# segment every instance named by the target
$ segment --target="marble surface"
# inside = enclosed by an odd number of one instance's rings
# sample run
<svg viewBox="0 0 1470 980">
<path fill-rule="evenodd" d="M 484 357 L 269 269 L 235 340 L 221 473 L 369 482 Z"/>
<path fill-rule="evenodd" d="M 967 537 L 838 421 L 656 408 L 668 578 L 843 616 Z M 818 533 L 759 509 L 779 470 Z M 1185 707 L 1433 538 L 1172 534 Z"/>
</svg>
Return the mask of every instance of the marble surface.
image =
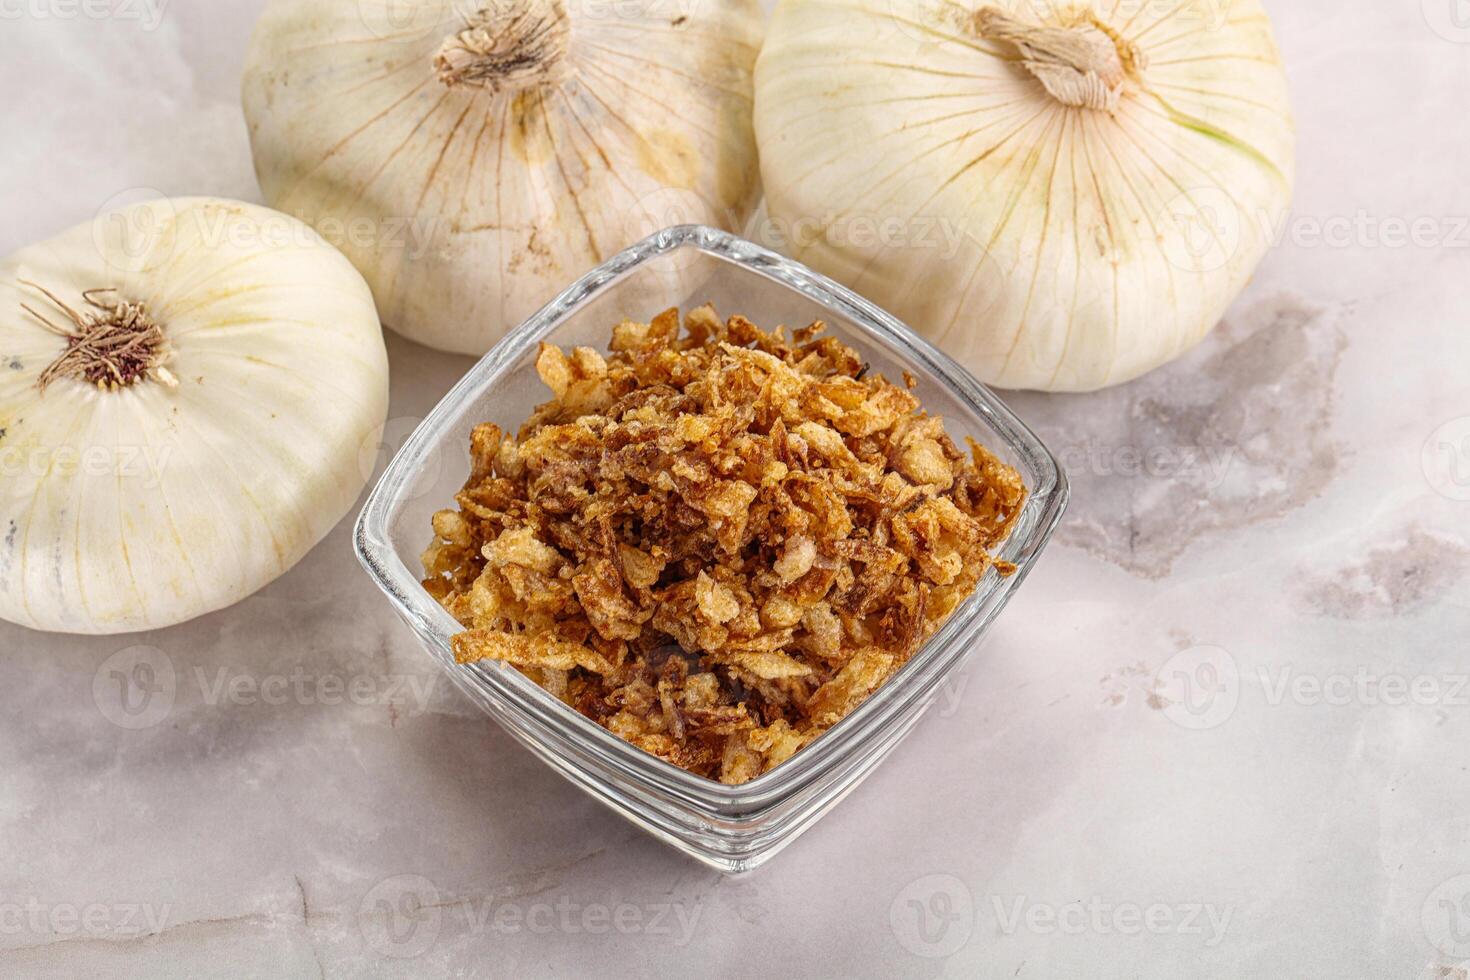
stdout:
<svg viewBox="0 0 1470 980">
<path fill-rule="evenodd" d="M 726 879 L 668 851 L 536 763 L 441 679 L 353 562 L 345 523 L 286 578 L 235 608 L 173 630 L 119 640 L 51 637 L 0 626 L 0 975 L 32 977 L 511 977 L 662 970 L 733 975 L 1465 978 L 1470 949 L 1470 390 L 1470 216 L 1469 20 L 1456 0 L 1372 4 L 1271 0 L 1301 126 L 1299 195 L 1281 241 L 1216 335 L 1183 361 L 1123 389 L 1086 397 L 1015 396 L 1014 403 L 1068 459 L 1076 501 L 1053 549 L 932 713 L 878 773 L 767 868 Z M 97 18 L 92 4 L 23 0 L 0 5 L 1 253 L 153 190 L 258 198 L 236 92 L 246 36 L 261 0 L 132 0 Z M 393 339 L 393 439 L 401 440 L 467 364 Z M 113 683 L 146 662 L 170 693 L 138 715 L 123 712 Z M 1396 248 L 1386 222 L 1427 219 L 1435 235 Z"/>
</svg>

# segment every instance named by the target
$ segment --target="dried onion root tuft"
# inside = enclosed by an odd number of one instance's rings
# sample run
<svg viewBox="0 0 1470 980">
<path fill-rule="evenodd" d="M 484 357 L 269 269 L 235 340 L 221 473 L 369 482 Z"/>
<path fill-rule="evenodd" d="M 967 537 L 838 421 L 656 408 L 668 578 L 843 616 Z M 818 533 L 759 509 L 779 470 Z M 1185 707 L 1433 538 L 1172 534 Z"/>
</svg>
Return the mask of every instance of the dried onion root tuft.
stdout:
<svg viewBox="0 0 1470 980">
<path fill-rule="evenodd" d="M 68 340 L 66 350 L 40 374 L 36 386 L 42 393 L 58 379 L 73 378 L 92 384 L 103 390 L 119 390 L 150 378 L 170 388 L 178 387 L 178 381 L 164 365 L 174 357 L 162 327 L 150 318 L 144 305 L 115 298 L 110 302 L 98 298 L 117 291 L 111 287 L 85 290 L 81 297 L 90 310 L 79 312 L 42 285 L 20 279 L 20 284 L 37 290 L 70 320 L 74 329 L 59 326 L 28 304 L 21 304 L 22 309 L 48 329 Z"/>
</svg>

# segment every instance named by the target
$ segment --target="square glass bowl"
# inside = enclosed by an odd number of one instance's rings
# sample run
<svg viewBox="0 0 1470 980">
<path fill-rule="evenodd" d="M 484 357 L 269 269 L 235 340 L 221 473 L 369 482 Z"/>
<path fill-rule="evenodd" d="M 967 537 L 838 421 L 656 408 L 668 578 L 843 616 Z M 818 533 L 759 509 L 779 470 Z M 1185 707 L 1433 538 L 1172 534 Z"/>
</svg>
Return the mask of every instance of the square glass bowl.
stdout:
<svg viewBox="0 0 1470 980">
<path fill-rule="evenodd" d="M 753 869 L 790 843 L 862 781 L 912 728 L 936 696 L 937 688 L 979 644 L 981 637 L 1027 574 L 1059 521 L 1068 489 L 1058 462 L 1009 409 L 956 363 L 888 314 L 828 278 L 754 244 L 709 227 L 679 226 L 659 232 L 588 273 L 499 343 L 462 379 L 409 438 L 371 494 L 356 527 L 355 546 L 361 562 L 423 644 L 462 689 L 516 739 L 571 781 L 643 829 L 711 867 L 731 873 Z M 533 367 L 540 341 L 605 350 L 613 324 L 626 317 L 643 321 L 674 305 L 685 310 L 710 300 L 724 317 L 737 312 L 766 328 L 825 320 L 831 333 L 855 347 L 875 371 L 897 380 L 905 369 L 917 379 L 916 393 L 927 410 L 944 418 L 951 437 L 972 436 L 1019 470 L 1031 494 L 999 556 L 1018 566 L 1010 578 L 989 571 L 975 593 L 904 667 L 845 719 L 788 761 L 745 785 L 729 786 L 684 771 L 629 744 L 568 707 L 512 667 L 495 662 L 456 665 L 450 646 L 460 625 L 421 587 L 420 554 L 431 542 L 433 512 L 451 505 L 469 470 L 468 442 L 474 425 L 490 420 L 513 433 L 547 394 Z"/>
</svg>

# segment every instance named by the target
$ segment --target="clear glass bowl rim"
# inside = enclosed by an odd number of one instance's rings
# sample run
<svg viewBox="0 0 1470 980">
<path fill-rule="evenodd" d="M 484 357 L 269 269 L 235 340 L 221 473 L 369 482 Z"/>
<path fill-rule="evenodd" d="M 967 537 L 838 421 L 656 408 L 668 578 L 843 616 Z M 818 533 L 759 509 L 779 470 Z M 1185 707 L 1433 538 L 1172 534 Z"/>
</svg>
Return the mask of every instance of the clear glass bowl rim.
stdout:
<svg viewBox="0 0 1470 980">
<path fill-rule="evenodd" d="M 975 591 L 924 648 L 851 714 L 787 761 L 748 783 L 731 786 L 681 769 L 632 745 L 569 707 L 509 665 L 459 665 L 473 683 L 487 685 L 545 723 L 566 725 L 567 734 L 624 777 L 720 820 L 750 820 L 798 794 L 860 748 L 864 739 L 901 716 L 915 697 L 927 697 L 969 651 L 955 648 L 984 631 L 1028 573 L 1062 517 L 1070 489 L 1057 459 L 1010 409 L 956 362 L 891 315 L 840 284 L 796 262 L 732 234 L 702 225 L 677 225 L 659 231 L 593 269 L 506 336 L 465 374 L 418 426 L 395 455 L 366 501 L 354 531 L 354 548 L 362 565 L 421 640 L 452 662 L 450 640 L 462 627 L 422 588 L 420 576 L 401 562 L 389 536 L 392 520 L 416 471 L 438 444 L 447 425 L 468 404 L 492 389 L 503 373 L 586 302 L 643 264 L 681 248 L 693 248 L 774 281 L 850 318 L 909 352 L 914 364 L 945 384 L 991 427 L 1034 479 L 1025 508 L 1036 512 L 1029 534 L 1009 537 L 998 556 L 1017 565 L 1014 574 L 1005 578 L 990 570 Z M 423 540 L 427 546 L 432 533 L 426 526 Z"/>
</svg>

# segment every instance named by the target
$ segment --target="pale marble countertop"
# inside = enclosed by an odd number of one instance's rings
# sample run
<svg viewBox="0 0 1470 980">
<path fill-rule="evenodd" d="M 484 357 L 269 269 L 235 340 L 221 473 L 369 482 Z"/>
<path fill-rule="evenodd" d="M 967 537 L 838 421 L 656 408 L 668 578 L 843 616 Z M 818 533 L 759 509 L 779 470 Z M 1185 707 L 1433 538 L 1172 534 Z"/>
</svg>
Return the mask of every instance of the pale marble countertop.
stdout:
<svg viewBox="0 0 1470 980">
<path fill-rule="evenodd" d="M 1129 387 L 1090 397 L 1015 396 L 1012 403 L 1068 458 L 1075 500 L 1057 542 L 939 706 L 875 776 L 772 864 L 748 876 L 722 879 L 620 821 L 517 747 L 446 682 L 357 569 L 344 524 L 287 577 L 238 607 L 173 630 L 121 640 L 50 637 L 0 625 L 0 974 L 11 976 L 217 977 L 517 976 L 658 969 L 705 973 L 1026 977 L 1464 978 L 1470 951 L 1470 526 L 1470 126 L 1470 30 L 1455 27 L 1456 0 L 1379 4 L 1275 0 L 1269 4 L 1289 66 L 1300 127 L 1299 194 L 1281 241 L 1217 334 L 1188 358 Z M 72 2 L 16 0 L 0 23 L 2 253 L 65 228 L 141 188 L 259 199 L 236 95 L 244 44 L 261 0 L 124 2 L 137 16 L 94 19 Z M 162 650 L 177 672 L 174 703 L 147 728 L 122 728 L 94 683 L 108 656 L 139 643 Z M 392 338 L 394 437 L 400 440 L 468 365 Z M 1433 247 L 1389 247 L 1382 221 L 1432 219 Z M 392 932 L 391 901 L 409 894 L 431 906 L 415 932 Z M 1217 683 L 1213 701 L 1185 700 L 1181 677 Z M 1347 234 L 1331 246 L 1313 233 L 1327 221 Z"/>
</svg>

